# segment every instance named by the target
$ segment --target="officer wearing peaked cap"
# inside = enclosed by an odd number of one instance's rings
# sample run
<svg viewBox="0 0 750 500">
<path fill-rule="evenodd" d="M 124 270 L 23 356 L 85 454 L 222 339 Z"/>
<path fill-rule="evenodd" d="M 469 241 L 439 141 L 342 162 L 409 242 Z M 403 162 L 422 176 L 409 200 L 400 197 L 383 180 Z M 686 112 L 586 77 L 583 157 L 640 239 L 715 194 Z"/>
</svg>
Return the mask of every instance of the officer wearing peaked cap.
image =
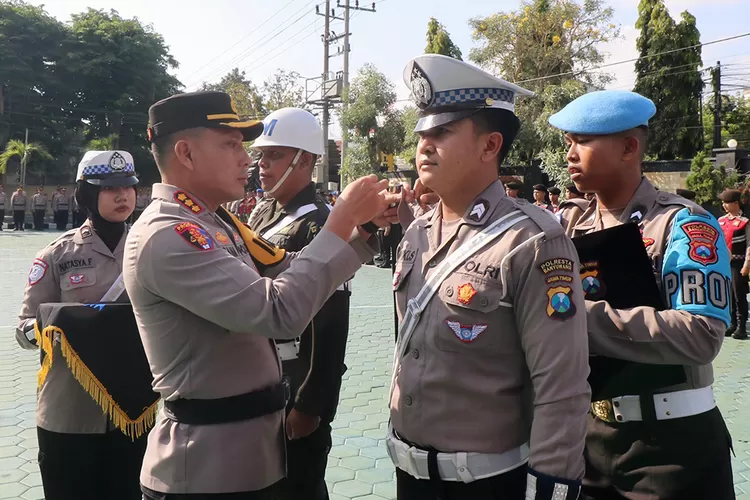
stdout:
<svg viewBox="0 0 750 500">
<path fill-rule="evenodd" d="M 134 500 L 141 498 L 138 479 L 146 444 L 147 425 L 139 426 L 139 437 L 133 439 L 118 428 L 126 419 L 117 417 L 113 404 L 98 405 L 96 400 L 110 401 L 108 388 L 95 392 L 90 388 L 97 387 L 86 366 L 91 360 L 81 351 L 73 354 L 64 348 L 76 332 L 68 329 L 40 342 L 44 325 L 36 324 L 40 306 L 58 303 L 128 302 L 120 280 L 127 229 L 126 221 L 134 210 L 136 178 L 132 156 L 127 151 L 88 151 L 78 165 L 76 195 L 80 206 L 88 215 L 81 227 L 68 231 L 37 253 L 30 269 L 16 333 L 17 342 L 25 349 L 42 349 L 42 368 L 39 374 L 36 420 L 39 446 L 39 465 L 46 499 L 103 498 Z M 110 325 L 102 325 L 101 334 L 104 338 L 96 340 L 95 358 L 112 356 L 113 349 L 124 349 L 109 344 Z M 137 333 L 133 328 L 131 339 L 135 345 L 141 344 Z M 130 382 L 133 373 L 117 373 Z M 71 370 L 74 356 L 80 369 Z"/>
<path fill-rule="evenodd" d="M 618 286 L 599 273 L 596 262 L 586 263 L 586 275 L 599 277 L 585 285 L 590 353 L 620 360 L 623 371 L 631 374 L 616 394 L 594 396 L 588 428 L 584 493 L 595 499 L 734 499 L 729 435 L 712 393 L 713 371 L 711 363 L 719 351 L 729 319 L 730 255 L 716 218 L 691 201 L 656 189 L 642 173 L 641 164 L 646 149 L 649 120 L 657 111 L 652 101 L 634 92 L 604 91 L 585 94 L 548 119 L 551 124 L 565 132 L 569 170 L 573 182 L 582 191 L 597 194 L 579 221 L 568 228 L 569 234 L 578 236 L 629 223 L 638 224 L 666 307 L 644 305 L 627 309 L 614 309 L 602 295 L 602 287 L 591 287 L 589 283 L 604 283 L 609 289 Z"/>
<path fill-rule="evenodd" d="M 242 144 L 263 133 L 262 121 L 241 121 L 229 95 L 221 92 L 199 92 L 176 95 L 151 105 L 149 135 L 162 182 L 153 186 L 153 200 L 132 228 L 125 255 L 124 278 L 154 379 L 154 389 L 165 399 L 161 418 L 150 434 L 140 479 L 145 499 L 199 498 L 275 499 L 280 480 L 285 476 L 284 413 L 289 387 L 282 379 L 282 366 L 273 340 L 298 338 L 323 303 L 375 253 L 359 236 L 348 243 L 356 227 L 383 213 L 393 198 L 382 193 L 386 185 L 372 176 L 351 182 L 314 240 L 299 254 L 288 253 L 261 238 L 220 205 L 243 196 L 251 160 Z"/>
<path fill-rule="evenodd" d="M 396 295 L 399 330 L 390 400 L 391 426 L 387 439 L 388 452 L 397 469 L 397 496 L 401 500 L 442 499 L 577 499 L 583 470 L 583 448 L 589 399 L 586 329 L 576 251 L 558 223 L 540 208 L 508 196 L 498 178 L 499 167 L 511 146 L 521 124 L 514 113 L 514 97 L 532 94 L 464 62 L 438 55 L 421 55 L 408 63 L 403 75 L 422 113 L 415 130 L 419 135 L 416 163 L 421 183 L 441 198 L 434 209 L 412 221 L 410 205 L 415 195 L 408 187 L 399 209 L 401 223 L 407 229 L 398 250 L 393 285 Z"/>
</svg>

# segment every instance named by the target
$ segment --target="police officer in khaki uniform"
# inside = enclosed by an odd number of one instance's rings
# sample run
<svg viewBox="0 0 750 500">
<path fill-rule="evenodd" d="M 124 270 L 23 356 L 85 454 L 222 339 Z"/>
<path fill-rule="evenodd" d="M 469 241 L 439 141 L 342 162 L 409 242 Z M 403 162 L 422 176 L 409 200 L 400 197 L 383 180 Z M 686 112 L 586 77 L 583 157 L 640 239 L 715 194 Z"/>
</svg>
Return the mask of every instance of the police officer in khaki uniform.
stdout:
<svg viewBox="0 0 750 500">
<path fill-rule="evenodd" d="M 67 226 L 70 207 L 70 197 L 67 193 L 67 189 L 63 186 L 57 195 L 52 199 L 52 208 L 54 215 L 57 230 L 65 230 Z"/>
<path fill-rule="evenodd" d="M 287 473 L 283 498 L 290 500 L 327 500 L 328 494 L 325 479 L 327 456 L 332 444 L 330 425 L 336 413 L 342 376 L 345 369 L 344 360 L 349 327 L 350 283 L 344 283 L 331 297 L 313 319 L 299 338 L 276 341 L 285 375 L 290 379 L 292 396 L 287 407 Z M 317 193 L 312 178 L 316 158 L 324 153 L 322 128 L 314 116 L 306 110 L 295 108 L 285 108 L 272 112 L 264 121 L 266 132 L 252 144 L 259 153 L 259 178 L 264 189 L 272 196 L 274 201 L 263 206 L 250 227 L 267 240 L 288 251 L 300 251 L 311 243 L 325 223 L 331 210 Z"/>
<path fill-rule="evenodd" d="M 597 194 L 584 215 L 569 231 L 574 237 L 626 223 L 637 223 L 666 306 L 664 310 L 646 306 L 615 310 L 607 302 L 593 298 L 585 302 L 591 353 L 639 364 L 674 365 L 682 383 L 674 383 L 672 377 L 651 377 L 647 389 L 634 368 L 626 393 L 592 403 L 586 447 L 587 468 L 583 492 L 595 499 L 627 498 L 632 500 L 735 499 L 730 458 L 730 437 L 714 400 L 712 360 L 718 355 L 729 320 L 730 257 L 717 219 L 699 206 L 673 194 L 656 190 L 640 169 L 646 147 L 648 121 L 657 111 L 652 101 L 631 91 L 599 91 L 578 98 L 548 120 L 552 125 L 566 133 L 568 167 L 572 180 L 580 190 Z M 588 281 L 583 291 L 591 298 L 595 294 Z M 586 273 L 597 272 L 595 262 Z"/>
<path fill-rule="evenodd" d="M 731 307 L 731 323 L 726 332 L 726 336 L 731 336 L 737 339 L 747 339 L 748 308 L 747 295 L 750 291 L 748 284 L 748 275 L 750 271 L 750 220 L 745 216 L 740 207 L 741 201 L 741 191 L 734 189 L 729 189 L 721 193 L 719 197 L 726 214 L 718 219 L 723 232 L 724 239 L 731 253 L 732 288 Z"/>
<path fill-rule="evenodd" d="M 6 207 L 6 195 L 3 188 L 3 185 L 0 185 L 0 231 L 2 231 L 4 223 Z"/>
<path fill-rule="evenodd" d="M 47 208 L 48 198 L 42 187 L 38 187 L 32 199 L 32 204 L 34 223 L 34 230 L 44 230 L 44 220 Z"/>
<path fill-rule="evenodd" d="M 585 199 L 582 193 L 578 190 L 574 184 L 566 186 L 566 200 L 561 203 L 556 214 L 564 229 L 566 229 L 576 222 L 587 209 L 590 201 Z"/>
<path fill-rule="evenodd" d="M 249 157 L 242 142 L 256 139 L 263 131 L 262 121 L 241 122 L 229 95 L 220 91 L 179 94 L 155 103 L 149 110 L 151 147 L 164 182 L 153 185 L 153 201 L 130 230 L 125 258 L 124 279 L 154 378 L 154 388 L 165 399 L 161 419 L 151 431 L 141 476 L 143 495 L 149 499 L 192 498 L 221 498 L 244 499 L 275 498 L 277 483 L 285 476 L 284 417 L 288 388 L 282 381 L 282 366 L 273 340 L 298 337 L 330 296 L 372 257 L 373 251 L 360 237 L 348 242 L 356 227 L 382 214 L 395 197 L 387 195 L 385 182 L 378 182 L 374 175 L 352 182 L 314 240 L 299 254 L 287 253 L 258 236 L 219 205 L 242 196 L 248 176 Z"/>
<path fill-rule="evenodd" d="M 11 196 L 11 206 L 13 211 L 14 231 L 25 231 L 25 216 L 28 200 L 26 192 L 23 190 L 22 186 L 18 186 L 16 191 Z"/>
<path fill-rule="evenodd" d="M 120 276 L 127 229 L 125 222 L 134 209 L 136 176 L 131 155 L 124 151 L 88 151 L 80 162 L 77 177 L 79 202 L 88 212 L 88 220 L 78 229 L 68 231 L 38 253 L 30 269 L 15 338 L 24 349 L 38 349 L 34 326 L 38 307 L 45 303 L 98 303 Z M 133 440 L 115 427 L 103 410 L 76 379 L 63 358 L 58 338 L 53 344 L 52 363 L 38 390 L 37 413 L 37 433 L 39 445 L 39 463 L 46 500 L 95 499 L 135 500 L 140 498 L 138 478 L 146 443 L 143 437 Z M 122 294 L 110 301 L 127 302 L 127 296 Z M 112 355 L 103 350 L 101 356 Z"/>
<path fill-rule="evenodd" d="M 421 183 L 441 197 L 438 206 L 409 225 L 411 192 L 407 187 L 398 215 L 408 228 L 399 247 L 393 283 L 400 323 L 390 403 L 392 428 L 387 439 L 388 452 L 397 469 L 397 492 L 399 500 L 444 499 L 577 499 L 584 470 L 583 449 L 590 392 L 586 379 L 589 371 L 585 313 L 575 248 L 553 217 L 524 200 L 509 198 L 498 178 L 498 169 L 521 125 L 514 113 L 514 96 L 531 93 L 466 63 L 440 55 L 423 55 L 409 62 L 403 74 L 422 115 L 415 130 L 420 135 L 416 162 Z"/>
</svg>

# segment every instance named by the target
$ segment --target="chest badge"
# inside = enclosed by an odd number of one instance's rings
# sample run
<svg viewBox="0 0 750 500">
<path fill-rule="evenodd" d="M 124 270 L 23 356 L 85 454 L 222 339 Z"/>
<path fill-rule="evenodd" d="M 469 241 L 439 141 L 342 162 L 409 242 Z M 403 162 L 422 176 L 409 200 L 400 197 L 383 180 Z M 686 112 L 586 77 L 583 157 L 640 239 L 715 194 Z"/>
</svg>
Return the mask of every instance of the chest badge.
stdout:
<svg viewBox="0 0 750 500">
<path fill-rule="evenodd" d="M 220 243 L 225 245 L 230 243 L 231 242 L 227 235 L 220 231 L 216 231 L 215 233 L 215 237 L 216 241 Z"/>
<path fill-rule="evenodd" d="M 82 283 L 85 282 L 85 275 L 81 274 L 74 274 L 69 276 L 69 281 L 71 285 L 77 285 Z"/>
<path fill-rule="evenodd" d="M 644 247 L 647 249 L 655 243 L 655 240 L 652 238 L 643 237 L 642 240 L 643 238 Z"/>
<path fill-rule="evenodd" d="M 468 305 L 476 294 L 477 292 L 475 288 L 470 283 L 466 283 L 458 287 L 458 301 L 462 304 Z"/>
<path fill-rule="evenodd" d="M 447 324 L 454 333 L 458 339 L 465 343 L 470 343 L 477 339 L 479 335 L 485 331 L 489 326 L 485 324 L 463 325 L 456 321 L 446 320 Z"/>
</svg>

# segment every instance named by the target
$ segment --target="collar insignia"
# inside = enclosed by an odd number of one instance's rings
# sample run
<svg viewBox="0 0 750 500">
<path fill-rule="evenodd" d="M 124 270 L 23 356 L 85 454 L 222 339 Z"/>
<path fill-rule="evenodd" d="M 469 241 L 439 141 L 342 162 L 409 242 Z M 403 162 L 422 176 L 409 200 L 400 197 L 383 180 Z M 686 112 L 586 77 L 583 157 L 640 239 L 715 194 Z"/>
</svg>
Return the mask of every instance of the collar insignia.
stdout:
<svg viewBox="0 0 750 500">
<path fill-rule="evenodd" d="M 204 209 L 187 194 L 183 191 L 176 191 L 174 194 L 174 200 L 180 204 L 184 207 L 189 211 L 195 214 L 200 214 Z"/>
<path fill-rule="evenodd" d="M 476 222 L 480 222 L 489 208 L 489 203 L 485 200 L 481 199 L 473 207 L 469 214 L 468 218 Z"/>
</svg>

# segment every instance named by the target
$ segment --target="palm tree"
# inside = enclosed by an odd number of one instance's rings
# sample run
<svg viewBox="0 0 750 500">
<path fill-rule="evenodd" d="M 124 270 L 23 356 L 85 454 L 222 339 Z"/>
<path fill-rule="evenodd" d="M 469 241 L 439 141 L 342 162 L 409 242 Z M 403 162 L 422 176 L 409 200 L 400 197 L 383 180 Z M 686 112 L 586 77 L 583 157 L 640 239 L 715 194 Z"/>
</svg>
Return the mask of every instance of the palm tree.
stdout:
<svg viewBox="0 0 750 500">
<path fill-rule="evenodd" d="M 25 169 L 31 157 L 35 155 L 41 159 L 50 160 L 55 160 L 52 156 L 41 143 L 33 143 L 25 144 L 23 141 L 14 139 L 7 142 L 5 149 L 0 155 L 0 175 L 5 174 L 8 163 L 12 158 L 21 157 L 21 183 L 25 184 Z"/>
<path fill-rule="evenodd" d="M 112 150 L 116 149 L 116 145 L 119 139 L 118 134 L 112 134 L 105 137 L 93 139 L 86 144 L 85 149 L 87 151 L 105 151 Z"/>
</svg>

